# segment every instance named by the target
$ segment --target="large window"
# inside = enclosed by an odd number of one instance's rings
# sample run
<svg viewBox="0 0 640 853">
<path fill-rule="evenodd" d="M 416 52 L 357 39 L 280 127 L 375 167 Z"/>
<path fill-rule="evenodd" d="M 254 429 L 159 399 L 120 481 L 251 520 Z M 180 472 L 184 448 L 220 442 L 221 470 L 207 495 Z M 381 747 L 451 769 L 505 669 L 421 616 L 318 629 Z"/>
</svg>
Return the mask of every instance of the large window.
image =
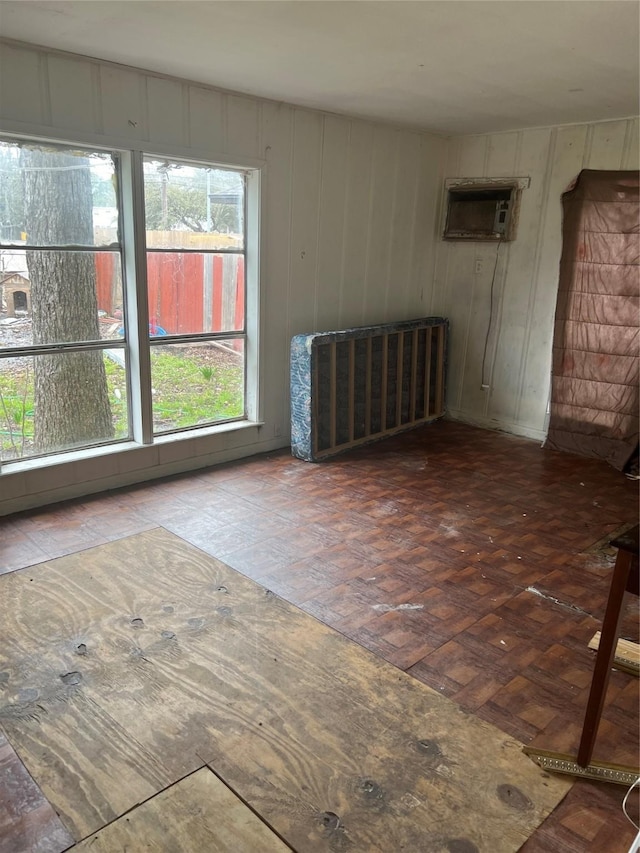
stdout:
<svg viewBox="0 0 640 853">
<path fill-rule="evenodd" d="M 39 142 L 0 140 L 0 458 L 4 463 L 119 442 L 151 443 L 156 436 L 246 419 L 246 214 L 247 180 L 243 171 L 145 156 L 135 152 L 106 152 Z"/>
</svg>

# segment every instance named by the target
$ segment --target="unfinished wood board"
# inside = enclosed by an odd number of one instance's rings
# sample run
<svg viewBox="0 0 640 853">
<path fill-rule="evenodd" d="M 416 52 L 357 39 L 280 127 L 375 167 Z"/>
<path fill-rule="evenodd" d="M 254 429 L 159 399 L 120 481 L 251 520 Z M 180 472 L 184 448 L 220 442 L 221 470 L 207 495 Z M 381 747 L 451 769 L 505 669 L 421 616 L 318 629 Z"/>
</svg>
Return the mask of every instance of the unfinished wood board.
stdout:
<svg viewBox="0 0 640 853">
<path fill-rule="evenodd" d="M 618 639 L 614 657 L 614 664 L 624 670 L 636 675 L 640 674 L 640 644 L 623 639 Z M 589 643 L 588 648 L 596 651 L 599 647 L 601 632 L 597 631 Z"/>
<path fill-rule="evenodd" d="M 205 762 L 294 849 L 308 853 L 351 849 L 365 851 L 516 850 L 570 789 L 568 779 L 550 777 L 521 752 L 521 744 L 464 712 L 452 702 L 203 552 L 160 528 L 2 577 L 0 589 L 4 604 L 0 619 L 0 669 L 5 673 L 0 718 L 7 736 L 76 839 L 83 838 Z"/>
<path fill-rule="evenodd" d="M 251 853 L 287 853 L 291 850 L 239 799 L 206 767 L 183 779 L 78 844 L 72 849 L 77 852 L 111 853 L 115 851 L 142 850 L 152 853 Z"/>
</svg>

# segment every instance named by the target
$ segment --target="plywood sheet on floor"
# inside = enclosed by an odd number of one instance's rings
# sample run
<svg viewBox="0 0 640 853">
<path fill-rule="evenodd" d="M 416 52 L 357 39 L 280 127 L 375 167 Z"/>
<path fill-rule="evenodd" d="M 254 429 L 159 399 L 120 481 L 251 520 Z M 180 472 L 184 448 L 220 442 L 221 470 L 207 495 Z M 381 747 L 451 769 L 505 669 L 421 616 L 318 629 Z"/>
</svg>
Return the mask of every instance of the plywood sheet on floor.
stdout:
<svg viewBox="0 0 640 853">
<path fill-rule="evenodd" d="M 287 853 L 291 850 L 243 803 L 208 769 L 202 769 L 178 782 L 72 848 L 77 853 L 111 853 L 115 851 L 142 850 L 152 853 L 166 853 L 173 850 L 182 853 L 259 853 Z"/>
<path fill-rule="evenodd" d="M 206 763 L 285 840 L 298 851 L 482 850 L 515 851 L 564 796 L 571 783 L 563 777 L 550 777 L 521 752 L 521 745 L 262 587 L 166 531 L 156 529 L 2 577 L 3 610 L 0 619 L 0 669 L 4 674 L 0 725 L 76 840 L 82 839 Z"/>
</svg>

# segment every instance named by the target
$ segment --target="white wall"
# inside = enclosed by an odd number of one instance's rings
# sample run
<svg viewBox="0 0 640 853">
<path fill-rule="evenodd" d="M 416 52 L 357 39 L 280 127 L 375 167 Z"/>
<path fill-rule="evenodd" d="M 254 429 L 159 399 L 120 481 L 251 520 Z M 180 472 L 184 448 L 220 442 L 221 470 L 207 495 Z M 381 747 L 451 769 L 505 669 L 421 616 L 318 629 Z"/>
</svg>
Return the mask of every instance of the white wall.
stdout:
<svg viewBox="0 0 640 853">
<path fill-rule="evenodd" d="M 495 281 L 493 322 L 488 343 L 485 380 L 490 386 L 488 391 L 481 390 L 481 367 L 489 317 L 491 283 L 496 257 L 496 244 L 438 242 L 431 312 L 451 318 L 451 334 L 447 397 L 447 408 L 451 417 L 540 439 L 546 435 L 546 411 L 549 393 L 553 326 L 561 249 L 561 195 L 582 169 L 639 169 L 638 119 L 590 124 L 461 137 L 450 140 L 445 177 L 531 177 L 530 187 L 523 191 L 517 240 L 501 245 Z M 483 270 L 475 274 L 477 259 Z"/>
<path fill-rule="evenodd" d="M 94 60 L 17 44 L 0 44 L 0 131 L 29 134 L 113 147 L 140 148 L 150 152 L 258 167 L 262 170 L 261 298 L 262 426 L 236 430 L 222 429 L 213 435 L 108 454 L 0 476 L 0 514 L 61 498 L 272 449 L 289 444 L 288 359 L 290 337 L 297 333 L 421 316 L 429 313 L 436 227 L 435 218 L 447 142 L 440 138 L 224 92 L 207 87 Z"/>
</svg>

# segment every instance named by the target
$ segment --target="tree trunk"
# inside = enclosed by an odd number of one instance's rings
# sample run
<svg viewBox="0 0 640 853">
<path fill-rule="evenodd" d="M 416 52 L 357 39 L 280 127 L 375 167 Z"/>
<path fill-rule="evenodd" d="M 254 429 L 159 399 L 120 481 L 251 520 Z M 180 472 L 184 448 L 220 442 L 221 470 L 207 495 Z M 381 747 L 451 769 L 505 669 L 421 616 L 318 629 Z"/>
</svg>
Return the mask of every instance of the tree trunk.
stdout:
<svg viewBox="0 0 640 853">
<path fill-rule="evenodd" d="M 34 443 L 37 452 L 44 453 L 109 440 L 114 434 L 102 351 L 54 354 L 35 357 Z M 25 147 L 22 152 L 24 181 L 26 226 L 29 245 L 93 245 L 92 199 L 89 159 L 66 152 Z M 26 251 L 31 289 L 33 344 L 49 344 L 100 339 L 96 290 L 95 258 L 93 252 Z"/>
</svg>

